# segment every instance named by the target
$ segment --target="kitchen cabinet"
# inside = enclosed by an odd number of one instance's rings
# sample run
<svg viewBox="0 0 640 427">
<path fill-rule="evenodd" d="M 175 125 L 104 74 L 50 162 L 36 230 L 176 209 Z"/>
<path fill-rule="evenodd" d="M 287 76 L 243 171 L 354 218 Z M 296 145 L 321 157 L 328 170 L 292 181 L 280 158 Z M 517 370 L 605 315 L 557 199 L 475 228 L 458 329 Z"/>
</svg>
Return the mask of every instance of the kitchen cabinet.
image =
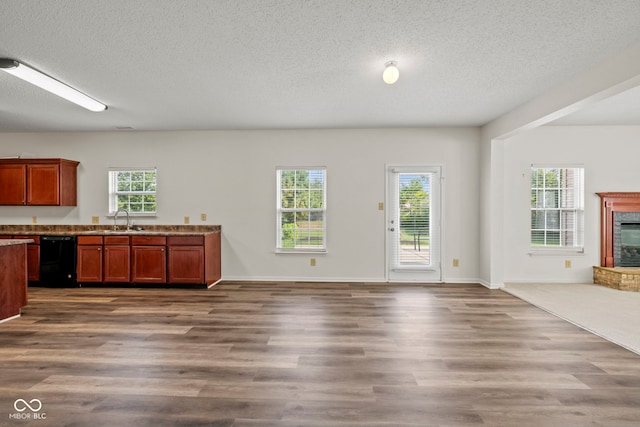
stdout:
<svg viewBox="0 0 640 427">
<path fill-rule="evenodd" d="M 195 284 L 204 283 L 205 275 L 205 271 L 204 240 L 203 236 L 186 236 L 182 237 L 168 236 L 168 282 L 176 284 L 183 283 L 190 283 Z"/>
<path fill-rule="evenodd" d="M 63 159 L 0 159 L 0 180 L 3 184 L 0 190 L 0 205 L 36 205 L 59 206 L 77 206 L 77 168 L 80 162 Z"/>
<path fill-rule="evenodd" d="M 27 274 L 29 282 L 36 282 L 40 280 L 40 236 L 24 236 L 20 237 L 16 236 L 13 238 L 19 238 L 32 239 L 34 242 L 27 244 L 27 264 L 28 272 Z"/>
<path fill-rule="evenodd" d="M 220 233 L 196 233 L 192 234 L 169 232 L 134 232 L 128 231 L 116 232 L 106 231 L 81 232 L 77 234 L 76 275 L 78 284 L 146 284 L 203 285 L 212 286 L 221 279 Z M 40 281 L 40 235 L 30 235 L 0 234 L 0 239 L 22 238 L 34 240 L 27 247 L 28 273 L 29 281 L 33 282 Z"/>
<path fill-rule="evenodd" d="M 130 247 L 129 236 L 104 236 L 104 248 L 103 271 L 103 282 L 108 283 L 126 283 L 130 282 L 130 256 L 131 252 Z"/>
<path fill-rule="evenodd" d="M 40 280 L 40 236 L 4 235 L 0 235 L 0 239 L 30 239 L 34 241 L 28 244 L 26 249 L 27 253 L 27 276 L 29 282 L 36 282 Z"/>
<path fill-rule="evenodd" d="M 128 283 L 130 280 L 130 249 L 128 236 L 78 236 L 77 257 L 77 281 L 80 283 Z"/>
<path fill-rule="evenodd" d="M 168 282 L 174 284 L 204 284 L 209 286 L 219 281 L 221 277 L 220 262 L 220 233 L 194 236 L 169 236 L 167 241 L 168 249 L 168 255 L 167 260 L 169 277 Z"/>
<path fill-rule="evenodd" d="M 27 291 L 26 245 L 23 243 L 12 243 L 6 240 L 0 247 L 0 283 L 0 320 L 4 320 L 10 318 L 20 315 L 22 307 L 26 306 L 28 298 Z"/>
<path fill-rule="evenodd" d="M 22 164 L 0 163 L 0 181 L 2 184 L 0 187 L 0 205 L 24 205 L 26 202 L 26 165 Z"/>
<path fill-rule="evenodd" d="M 77 241 L 77 283 L 101 283 L 103 275 L 103 236 L 78 236 Z"/>
<path fill-rule="evenodd" d="M 166 236 L 131 236 L 131 282 L 136 283 L 166 283 L 167 275 Z"/>
</svg>

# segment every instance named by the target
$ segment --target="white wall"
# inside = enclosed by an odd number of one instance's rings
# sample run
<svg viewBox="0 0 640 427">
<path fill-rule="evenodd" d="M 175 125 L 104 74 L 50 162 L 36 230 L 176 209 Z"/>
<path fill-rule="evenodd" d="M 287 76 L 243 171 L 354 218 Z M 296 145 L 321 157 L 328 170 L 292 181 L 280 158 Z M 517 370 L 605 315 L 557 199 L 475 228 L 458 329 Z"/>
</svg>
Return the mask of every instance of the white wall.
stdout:
<svg viewBox="0 0 640 427">
<path fill-rule="evenodd" d="M 34 215 L 40 224 L 90 224 L 92 216 L 100 216 L 101 222 L 107 225 L 107 168 L 117 166 L 158 166 L 159 216 L 153 220 L 137 220 L 141 224 L 182 224 L 184 215 L 190 216 L 192 224 L 201 224 L 200 213 L 207 213 L 207 224 L 221 224 L 223 232 L 223 276 L 227 279 L 262 280 L 266 279 L 380 281 L 385 279 L 384 256 L 384 212 L 378 210 L 378 203 L 385 201 L 385 164 L 436 164 L 444 166 L 444 237 L 443 276 L 446 281 L 477 281 L 479 276 L 479 130 L 475 128 L 424 129 L 167 132 L 43 133 L 0 133 L 0 157 L 29 152 L 39 157 L 61 157 L 79 161 L 78 207 L 0 207 L 0 221 L 5 224 L 29 224 Z M 309 255 L 278 255 L 274 254 L 275 236 L 275 166 L 326 166 L 328 174 L 327 254 L 318 256 L 316 268 L 309 265 Z M 451 267 L 453 257 L 461 260 L 458 268 Z"/>
<path fill-rule="evenodd" d="M 504 218 L 504 282 L 581 282 L 592 283 L 592 267 L 600 263 L 600 200 L 596 192 L 640 191 L 640 126 L 547 126 L 520 134 L 504 141 L 504 212 L 508 213 Z M 529 197 L 530 167 L 532 163 L 582 163 L 585 169 L 585 255 L 529 255 L 530 201 Z M 565 260 L 572 260 L 572 268 L 565 268 Z"/>
<path fill-rule="evenodd" d="M 481 196 L 479 209 L 481 216 L 480 245 L 481 259 L 480 282 L 489 287 L 496 288 L 503 286 L 505 281 L 504 251 L 512 248 L 505 248 L 501 242 L 512 237 L 503 230 L 505 212 L 502 208 L 505 203 L 503 199 L 503 174 L 502 143 L 506 139 L 550 123 L 571 113 L 593 105 L 601 100 L 640 85 L 640 42 L 606 59 L 596 66 L 561 83 L 481 127 Z M 574 272 L 564 271 L 564 275 L 575 276 Z M 545 273 L 537 271 L 537 275 Z"/>
</svg>

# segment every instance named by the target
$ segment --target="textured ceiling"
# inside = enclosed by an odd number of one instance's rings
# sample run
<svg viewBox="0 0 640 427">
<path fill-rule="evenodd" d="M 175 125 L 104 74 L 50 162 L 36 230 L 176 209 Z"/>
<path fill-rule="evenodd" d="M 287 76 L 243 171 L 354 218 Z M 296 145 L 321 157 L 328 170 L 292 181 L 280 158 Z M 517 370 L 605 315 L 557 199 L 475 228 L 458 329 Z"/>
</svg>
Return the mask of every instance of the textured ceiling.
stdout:
<svg viewBox="0 0 640 427">
<path fill-rule="evenodd" d="M 0 131 L 111 130 L 130 127 L 141 130 L 395 127 L 448 125 L 457 126 L 480 126 L 640 40 L 640 1 L 634 0 L 253 0 L 37 0 L 1 0 L 0 5 L 0 57 L 16 58 L 106 103 L 110 109 L 100 113 L 88 112 L 4 73 L 0 73 Z M 391 87 L 380 80 L 385 61 L 397 60 L 401 79 Z"/>
</svg>

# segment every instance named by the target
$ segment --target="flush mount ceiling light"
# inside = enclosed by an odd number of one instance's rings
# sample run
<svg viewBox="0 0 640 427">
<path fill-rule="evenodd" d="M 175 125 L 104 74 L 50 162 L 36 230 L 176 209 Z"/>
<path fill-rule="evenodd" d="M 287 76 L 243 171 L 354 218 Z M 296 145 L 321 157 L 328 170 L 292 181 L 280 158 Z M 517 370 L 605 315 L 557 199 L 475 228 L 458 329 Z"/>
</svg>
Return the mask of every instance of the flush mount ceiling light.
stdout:
<svg viewBox="0 0 640 427">
<path fill-rule="evenodd" d="M 399 71 L 397 67 L 397 63 L 394 61 L 390 61 L 385 64 L 385 69 L 383 72 L 383 81 L 387 84 L 394 84 L 398 80 L 399 76 Z"/>
<path fill-rule="evenodd" d="M 106 110 L 107 106 L 63 83 L 32 68 L 13 59 L 7 58 L 0 58 L 0 70 L 4 71 L 65 99 L 91 111 L 98 112 Z"/>
</svg>

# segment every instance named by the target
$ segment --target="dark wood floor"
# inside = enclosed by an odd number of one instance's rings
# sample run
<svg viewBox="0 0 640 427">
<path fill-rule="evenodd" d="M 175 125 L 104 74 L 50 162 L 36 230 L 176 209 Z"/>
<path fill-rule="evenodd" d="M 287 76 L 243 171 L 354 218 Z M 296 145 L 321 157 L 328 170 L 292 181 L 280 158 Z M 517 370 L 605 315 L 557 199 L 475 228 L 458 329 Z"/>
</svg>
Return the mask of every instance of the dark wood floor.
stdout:
<svg viewBox="0 0 640 427">
<path fill-rule="evenodd" d="M 0 324 L 0 426 L 368 426 L 640 426 L 640 357 L 504 293 L 477 285 L 427 285 L 308 283 L 222 283 L 211 289 L 30 288 L 30 301 L 21 318 Z M 17 399 L 41 401 L 41 411 L 33 412 Z M 42 419 L 18 420 L 16 414 L 39 414 Z"/>
</svg>

